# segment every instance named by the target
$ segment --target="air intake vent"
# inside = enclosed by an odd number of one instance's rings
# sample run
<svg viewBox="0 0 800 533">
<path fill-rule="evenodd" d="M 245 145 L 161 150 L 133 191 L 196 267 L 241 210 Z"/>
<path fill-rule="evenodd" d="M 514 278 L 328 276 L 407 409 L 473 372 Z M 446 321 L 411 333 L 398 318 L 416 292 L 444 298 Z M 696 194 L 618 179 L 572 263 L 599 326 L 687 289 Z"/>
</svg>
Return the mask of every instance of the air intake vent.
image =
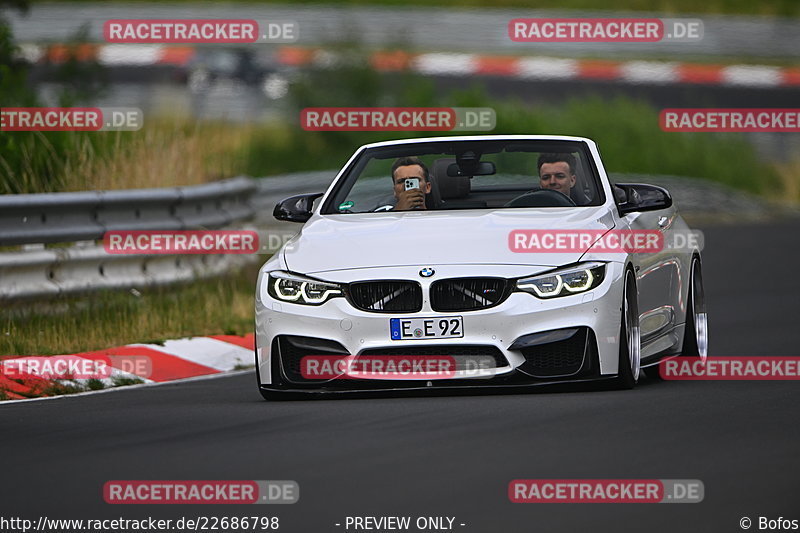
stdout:
<svg viewBox="0 0 800 533">
<path fill-rule="evenodd" d="M 430 291 L 432 308 L 437 311 L 466 311 L 490 308 L 500 303 L 508 296 L 510 283 L 507 279 L 500 278 L 457 278 L 437 281 L 432 284 Z"/>
<path fill-rule="evenodd" d="M 390 281 L 375 281 L 351 283 L 348 287 L 348 296 L 351 303 L 360 310 L 373 312 L 388 313 L 419 312 L 422 307 L 422 291 L 419 283 L 408 281 Z"/>
</svg>

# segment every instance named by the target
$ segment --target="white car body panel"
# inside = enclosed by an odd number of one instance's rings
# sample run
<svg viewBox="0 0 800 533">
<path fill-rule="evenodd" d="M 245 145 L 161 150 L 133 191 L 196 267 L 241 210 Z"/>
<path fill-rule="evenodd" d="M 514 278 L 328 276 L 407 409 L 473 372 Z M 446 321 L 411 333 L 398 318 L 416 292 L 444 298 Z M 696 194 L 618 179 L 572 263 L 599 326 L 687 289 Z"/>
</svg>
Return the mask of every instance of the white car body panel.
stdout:
<svg viewBox="0 0 800 533">
<path fill-rule="evenodd" d="M 509 367 L 496 369 L 498 374 L 510 372 L 525 362 L 519 352 L 507 349 L 520 336 L 546 331 L 583 326 L 591 328 L 596 338 L 600 376 L 614 376 L 618 371 L 622 279 L 626 268 L 634 269 L 639 287 L 643 358 L 672 350 L 681 343 L 686 310 L 687 282 L 691 252 L 665 251 L 653 254 L 546 253 L 516 253 L 510 250 L 507 235 L 515 229 L 654 229 L 658 218 L 667 216 L 670 221 L 663 232 L 688 229 L 674 207 L 664 210 L 628 214 L 620 218 L 611 186 L 594 142 L 585 138 L 554 136 L 471 136 L 392 141 L 360 147 L 342 169 L 299 233 L 262 267 L 256 298 L 256 360 L 261 385 L 269 386 L 275 383 L 270 348 L 276 335 L 318 337 L 338 342 L 352 355 L 371 348 L 413 346 L 422 340 L 391 341 L 388 320 L 396 315 L 357 310 L 344 298 L 334 298 L 317 307 L 277 301 L 268 294 L 264 280 L 270 271 L 283 270 L 341 284 L 364 280 L 395 279 L 415 280 L 423 286 L 423 308 L 411 317 L 463 316 L 464 336 L 458 343 L 496 346 L 509 362 Z M 398 212 L 322 215 L 321 207 L 334 190 L 335 183 L 362 151 L 371 147 L 420 142 L 497 139 L 577 141 L 585 143 L 596 166 L 606 201 L 601 206 L 572 208 L 471 210 L 424 212 Z M 606 277 L 599 286 L 585 293 L 543 300 L 526 293 L 514 293 L 493 308 L 463 312 L 436 312 L 431 309 L 426 290 L 434 280 L 458 277 L 491 276 L 511 279 L 533 275 L 561 266 L 592 260 L 608 262 Z M 425 345 L 452 344 L 453 339 L 428 339 Z M 429 279 L 420 277 L 420 268 L 433 268 L 436 274 Z"/>
<path fill-rule="evenodd" d="M 341 269 L 410 264 L 434 264 L 497 263 L 504 264 L 557 266 L 577 262 L 584 252 L 535 254 L 514 252 L 510 250 L 506 236 L 514 229 L 582 229 L 607 230 L 615 226 L 607 206 L 580 208 L 551 208 L 544 212 L 531 214 L 529 209 L 441 211 L 432 213 L 416 212 L 395 212 L 318 216 L 311 218 L 303 228 L 301 234 L 289 241 L 282 251 L 286 269 L 309 274 Z"/>
</svg>

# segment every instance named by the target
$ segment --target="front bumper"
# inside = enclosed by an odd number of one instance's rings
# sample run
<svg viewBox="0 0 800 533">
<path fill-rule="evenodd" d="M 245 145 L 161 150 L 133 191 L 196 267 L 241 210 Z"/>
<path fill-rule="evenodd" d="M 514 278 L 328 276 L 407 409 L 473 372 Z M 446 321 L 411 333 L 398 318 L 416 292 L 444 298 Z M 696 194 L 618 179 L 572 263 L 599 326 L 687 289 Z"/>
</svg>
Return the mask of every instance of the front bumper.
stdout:
<svg viewBox="0 0 800 533">
<path fill-rule="evenodd" d="M 433 311 L 425 300 L 421 311 L 414 313 L 385 314 L 358 310 L 343 298 L 335 298 L 320 306 L 308 306 L 277 301 L 268 295 L 260 278 L 256 304 L 256 361 L 261 388 L 274 390 L 335 391 L 374 389 L 420 389 L 434 387 L 494 387 L 590 380 L 616 376 L 618 363 L 623 264 L 608 263 L 605 277 L 601 285 L 585 293 L 545 300 L 526 293 L 514 293 L 497 306 L 483 310 L 445 313 Z M 305 380 L 296 366 L 304 355 L 340 355 L 360 356 L 405 355 L 411 356 L 448 355 L 456 357 L 471 355 L 491 356 L 496 363 L 489 373 L 455 372 L 444 377 L 440 375 L 414 379 L 347 379 Z M 390 340 L 390 318 L 434 318 L 454 315 L 463 316 L 464 337 L 456 339 Z M 418 266 L 392 268 L 393 278 L 418 280 Z M 365 272 L 363 279 L 370 279 L 375 273 Z M 423 294 L 428 288 L 423 281 Z"/>
</svg>

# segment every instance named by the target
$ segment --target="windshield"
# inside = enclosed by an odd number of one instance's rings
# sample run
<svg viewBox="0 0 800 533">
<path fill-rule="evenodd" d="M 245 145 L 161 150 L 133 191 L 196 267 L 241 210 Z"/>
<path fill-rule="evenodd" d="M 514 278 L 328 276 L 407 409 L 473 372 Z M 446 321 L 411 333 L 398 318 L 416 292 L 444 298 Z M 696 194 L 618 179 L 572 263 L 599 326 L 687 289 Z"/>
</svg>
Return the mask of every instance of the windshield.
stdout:
<svg viewBox="0 0 800 533">
<path fill-rule="evenodd" d="M 602 205 L 604 198 L 596 170 L 585 143 L 577 141 L 506 140 L 470 141 L 465 140 L 402 144 L 367 149 L 351 164 L 338 182 L 333 194 L 323 207 L 322 214 L 340 214 L 418 210 L 579 207 Z"/>
</svg>

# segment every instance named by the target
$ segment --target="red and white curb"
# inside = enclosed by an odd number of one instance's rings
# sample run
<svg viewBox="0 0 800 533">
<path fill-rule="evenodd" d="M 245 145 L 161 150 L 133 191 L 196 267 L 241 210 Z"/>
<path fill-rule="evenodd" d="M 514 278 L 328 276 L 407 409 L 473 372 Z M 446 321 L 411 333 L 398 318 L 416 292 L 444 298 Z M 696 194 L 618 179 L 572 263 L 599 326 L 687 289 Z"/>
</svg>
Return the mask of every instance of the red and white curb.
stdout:
<svg viewBox="0 0 800 533">
<path fill-rule="evenodd" d="M 111 375 L 138 379 L 145 383 L 160 383 L 201 376 L 208 376 L 232 371 L 253 364 L 254 336 L 250 334 L 245 336 L 222 335 L 206 337 L 197 337 L 166 341 L 162 344 L 132 344 L 116 348 L 57 357 L 72 361 L 81 360 L 110 362 L 113 368 Z M 0 361 L 0 389 L 8 399 L 22 399 L 36 396 L 54 382 L 36 375 L 20 377 L 18 373 L 5 373 L 2 367 L 21 368 L 20 362 L 34 357 L 5 356 Z M 148 360 L 147 371 L 138 373 L 128 363 L 137 359 Z M 103 378 L 104 385 L 110 386 L 114 381 L 110 378 Z"/>
<path fill-rule="evenodd" d="M 562 58 L 539 56 L 509 56 L 454 53 L 436 53 L 412 54 L 400 51 L 372 53 L 369 60 L 374 69 L 382 71 L 399 71 L 408 70 L 430 75 L 451 75 L 455 76 L 492 75 L 531 80 L 597 80 L 630 83 L 673 84 L 706 84 L 730 86 L 773 87 L 800 85 L 800 67 L 788 68 L 758 65 L 722 65 L 653 61 L 620 61 Z M 308 65 L 325 67 L 336 65 L 337 58 L 326 50 L 285 46 L 277 52 L 280 64 L 297 66 Z"/>
<path fill-rule="evenodd" d="M 623 61 L 563 58 L 540 56 L 516 56 L 451 53 L 426 53 L 416 54 L 400 51 L 379 51 L 370 53 L 369 62 L 378 71 L 414 71 L 422 74 L 463 76 L 476 75 L 491 75 L 530 80 L 595 80 L 637 84 L 697 84 L 739 87 L 785 87 L 800 86 L 800 67 L 781 67 L 761 65 L 724 65 L 655 61 Z M 21 46 L 21 55 L 31 63 L 47 62 L 60 63 L 73 56 L 81 60 L 95 60 L 106 66 L 141 66 L 160 65 L 185 66 L 195 57 L 196 48 L 189 46 L 123 44 L 85 44 L 69 46 L 60 44 L 47 46 L 25 45 Z M 277 47 L 276 57 L 279 63 L 286 66 L 304 66 L 331 67 L 338 63 L 337 55 L 323 49 L 292 46 Z"/>
<path fill-rule="evenodd" d="M 85 43 L 76 45 L 56 44 L 48 45 L 24 44 L 19 46 L 21 57 L 29 63 L 51 63 L 60 64 L 72 58 L 82 61 L 97 61 L 100 65 L 111 66 L 148 66 L 161 65 L 184 66 L 196 55 L 196 49 L 191 46 L 173 46 L 157 45 L 101 44 Z"/>
</svg>

